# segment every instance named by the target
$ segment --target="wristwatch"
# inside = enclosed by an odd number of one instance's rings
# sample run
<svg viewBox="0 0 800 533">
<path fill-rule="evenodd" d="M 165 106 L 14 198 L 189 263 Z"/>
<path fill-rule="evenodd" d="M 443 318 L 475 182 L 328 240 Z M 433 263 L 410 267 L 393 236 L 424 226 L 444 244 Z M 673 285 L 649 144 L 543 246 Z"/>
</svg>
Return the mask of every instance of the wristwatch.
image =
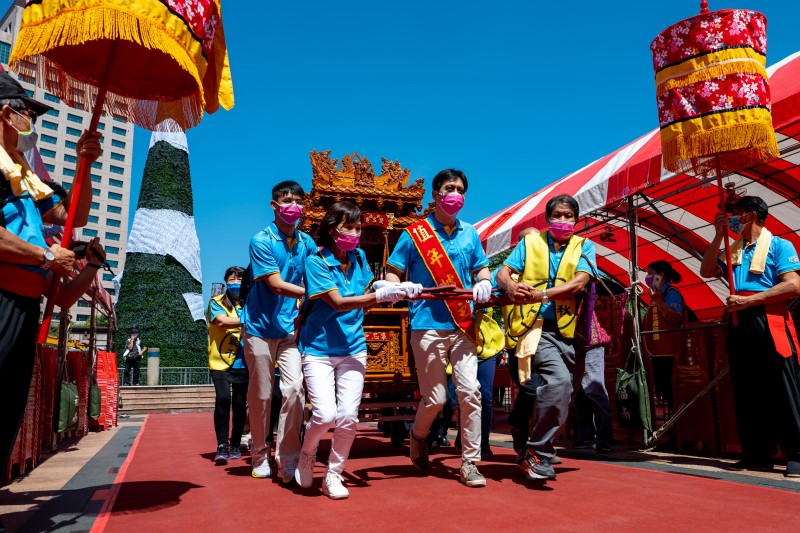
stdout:
<svg viewBox="0 0 800 533">
<path fill-rule="evenodd" d="M 45 247 L 43 257 L 44 257 L 44 261 L 40 268 L 45 270 L 49 270 L 53 261 L 55 260 L 55 256 L 51 249 Z"/>
<path fill-rule="evenodd" d="M 542 294 L 542 298 L 541 302 L 543 305 L 548 303 L 549 302 L 549 298 L 547 294 L 547 290 L 545 289 L 544 288 L 541 292 Z"/>
</svg>

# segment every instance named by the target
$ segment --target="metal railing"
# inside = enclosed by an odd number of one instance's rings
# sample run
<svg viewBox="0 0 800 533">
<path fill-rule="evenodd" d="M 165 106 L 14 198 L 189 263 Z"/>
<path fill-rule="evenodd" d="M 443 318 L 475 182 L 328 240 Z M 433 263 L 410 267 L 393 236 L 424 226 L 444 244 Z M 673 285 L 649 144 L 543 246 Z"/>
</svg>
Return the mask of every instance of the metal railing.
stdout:
<svg viewBox="0 0 800 533">
<path fill-rule="evenodd" d="M 212 383 L 208 367 L 161 367 L 159 371 L 158 385 L 162 386 L 169 385 L 207 385 Z M 147 385 L 147 369 L 143 367 L 140 371 L 139 385 Z M 120 367 L 118 379 L 122 383 L 124 369 Z M 133 377 L 129 376 L 127 385 L 131 382 Z"/>
</svg>

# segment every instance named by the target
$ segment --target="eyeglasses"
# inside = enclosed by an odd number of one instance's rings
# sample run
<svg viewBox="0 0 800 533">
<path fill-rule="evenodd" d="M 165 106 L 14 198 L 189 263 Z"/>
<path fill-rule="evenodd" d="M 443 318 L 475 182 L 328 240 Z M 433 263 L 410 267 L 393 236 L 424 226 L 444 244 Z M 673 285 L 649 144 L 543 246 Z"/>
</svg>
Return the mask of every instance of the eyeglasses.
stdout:
<svg viewBox="0 0 800 533">
<path fill-rule="evenodd" d="M 23 114 L 23 113 L 12 108 L 10 108 L 13 112 L 17 114 L 30 121 L 31 124 L 35 124 L 37 119 L 37 115 L 35 111 L 29 108 L 25 108 L 23 111 L 27 114 Z"/>
</svg>

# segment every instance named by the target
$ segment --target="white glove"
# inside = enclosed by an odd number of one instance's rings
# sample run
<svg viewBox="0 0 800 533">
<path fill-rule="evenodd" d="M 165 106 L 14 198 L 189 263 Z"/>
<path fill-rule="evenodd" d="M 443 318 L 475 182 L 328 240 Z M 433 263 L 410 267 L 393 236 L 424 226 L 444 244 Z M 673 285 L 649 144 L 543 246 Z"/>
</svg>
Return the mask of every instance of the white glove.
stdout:
<svg viewBox="0 0 800 533">
<path fill-rule="evenodd" d="M 473 286 L 473 299 L 475 303 L 484 303 L 488 302 L 491 296 L 492 292 L 492 283 L 488 280 L 484 279 Z"/>
<path fill-rule="evenodd" d="M 407 297 L 411 299 L 416 298 L 422 294 L 423 286 L 420 284 L 407 281 L 400 283 L 400 287 L 404 289 L 407 295 Z"/>
<path fill-rule="evenodd" d="M 381 288 L 394 285 L 398 285 L 400 284 L 396 282 L 392 282 L 385 280 L 377 280 L 372 283 L 372 284 L 371 288 L 373 292 L 376 291 Z"/>
<path fill-rule="evenodd" d="M 395 283 L 379 288 L 375 292 L 377 303 L 388 303 L 386 302 L 394 303 L 403 299 L 406 298 L 406 292 L 401 288 L 399 283 Z"/>
</svg>

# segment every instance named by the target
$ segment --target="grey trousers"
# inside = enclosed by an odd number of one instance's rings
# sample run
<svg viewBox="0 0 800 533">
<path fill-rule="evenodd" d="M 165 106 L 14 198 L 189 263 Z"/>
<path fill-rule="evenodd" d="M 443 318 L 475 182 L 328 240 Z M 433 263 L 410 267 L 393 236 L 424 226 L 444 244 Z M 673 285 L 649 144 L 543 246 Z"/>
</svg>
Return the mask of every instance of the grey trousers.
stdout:
<svg viewBox="0 0 800 533">
<path fill-rule="evenodd" d="M 550 458 L 555 455 L 554 440 L 566 421 L 572 392 L 572 374 L 575 364 L 575 351 L 571 341 L 564 338 L 560 333 L 553 331 L 543 331 L 541 339 L 533 361 L 533 367 L 545 384 L 537 388 L 537 396 L 533 409 L 533 418 L 532 427 L 527 446 L 539 455 Z"/>
</svg>

